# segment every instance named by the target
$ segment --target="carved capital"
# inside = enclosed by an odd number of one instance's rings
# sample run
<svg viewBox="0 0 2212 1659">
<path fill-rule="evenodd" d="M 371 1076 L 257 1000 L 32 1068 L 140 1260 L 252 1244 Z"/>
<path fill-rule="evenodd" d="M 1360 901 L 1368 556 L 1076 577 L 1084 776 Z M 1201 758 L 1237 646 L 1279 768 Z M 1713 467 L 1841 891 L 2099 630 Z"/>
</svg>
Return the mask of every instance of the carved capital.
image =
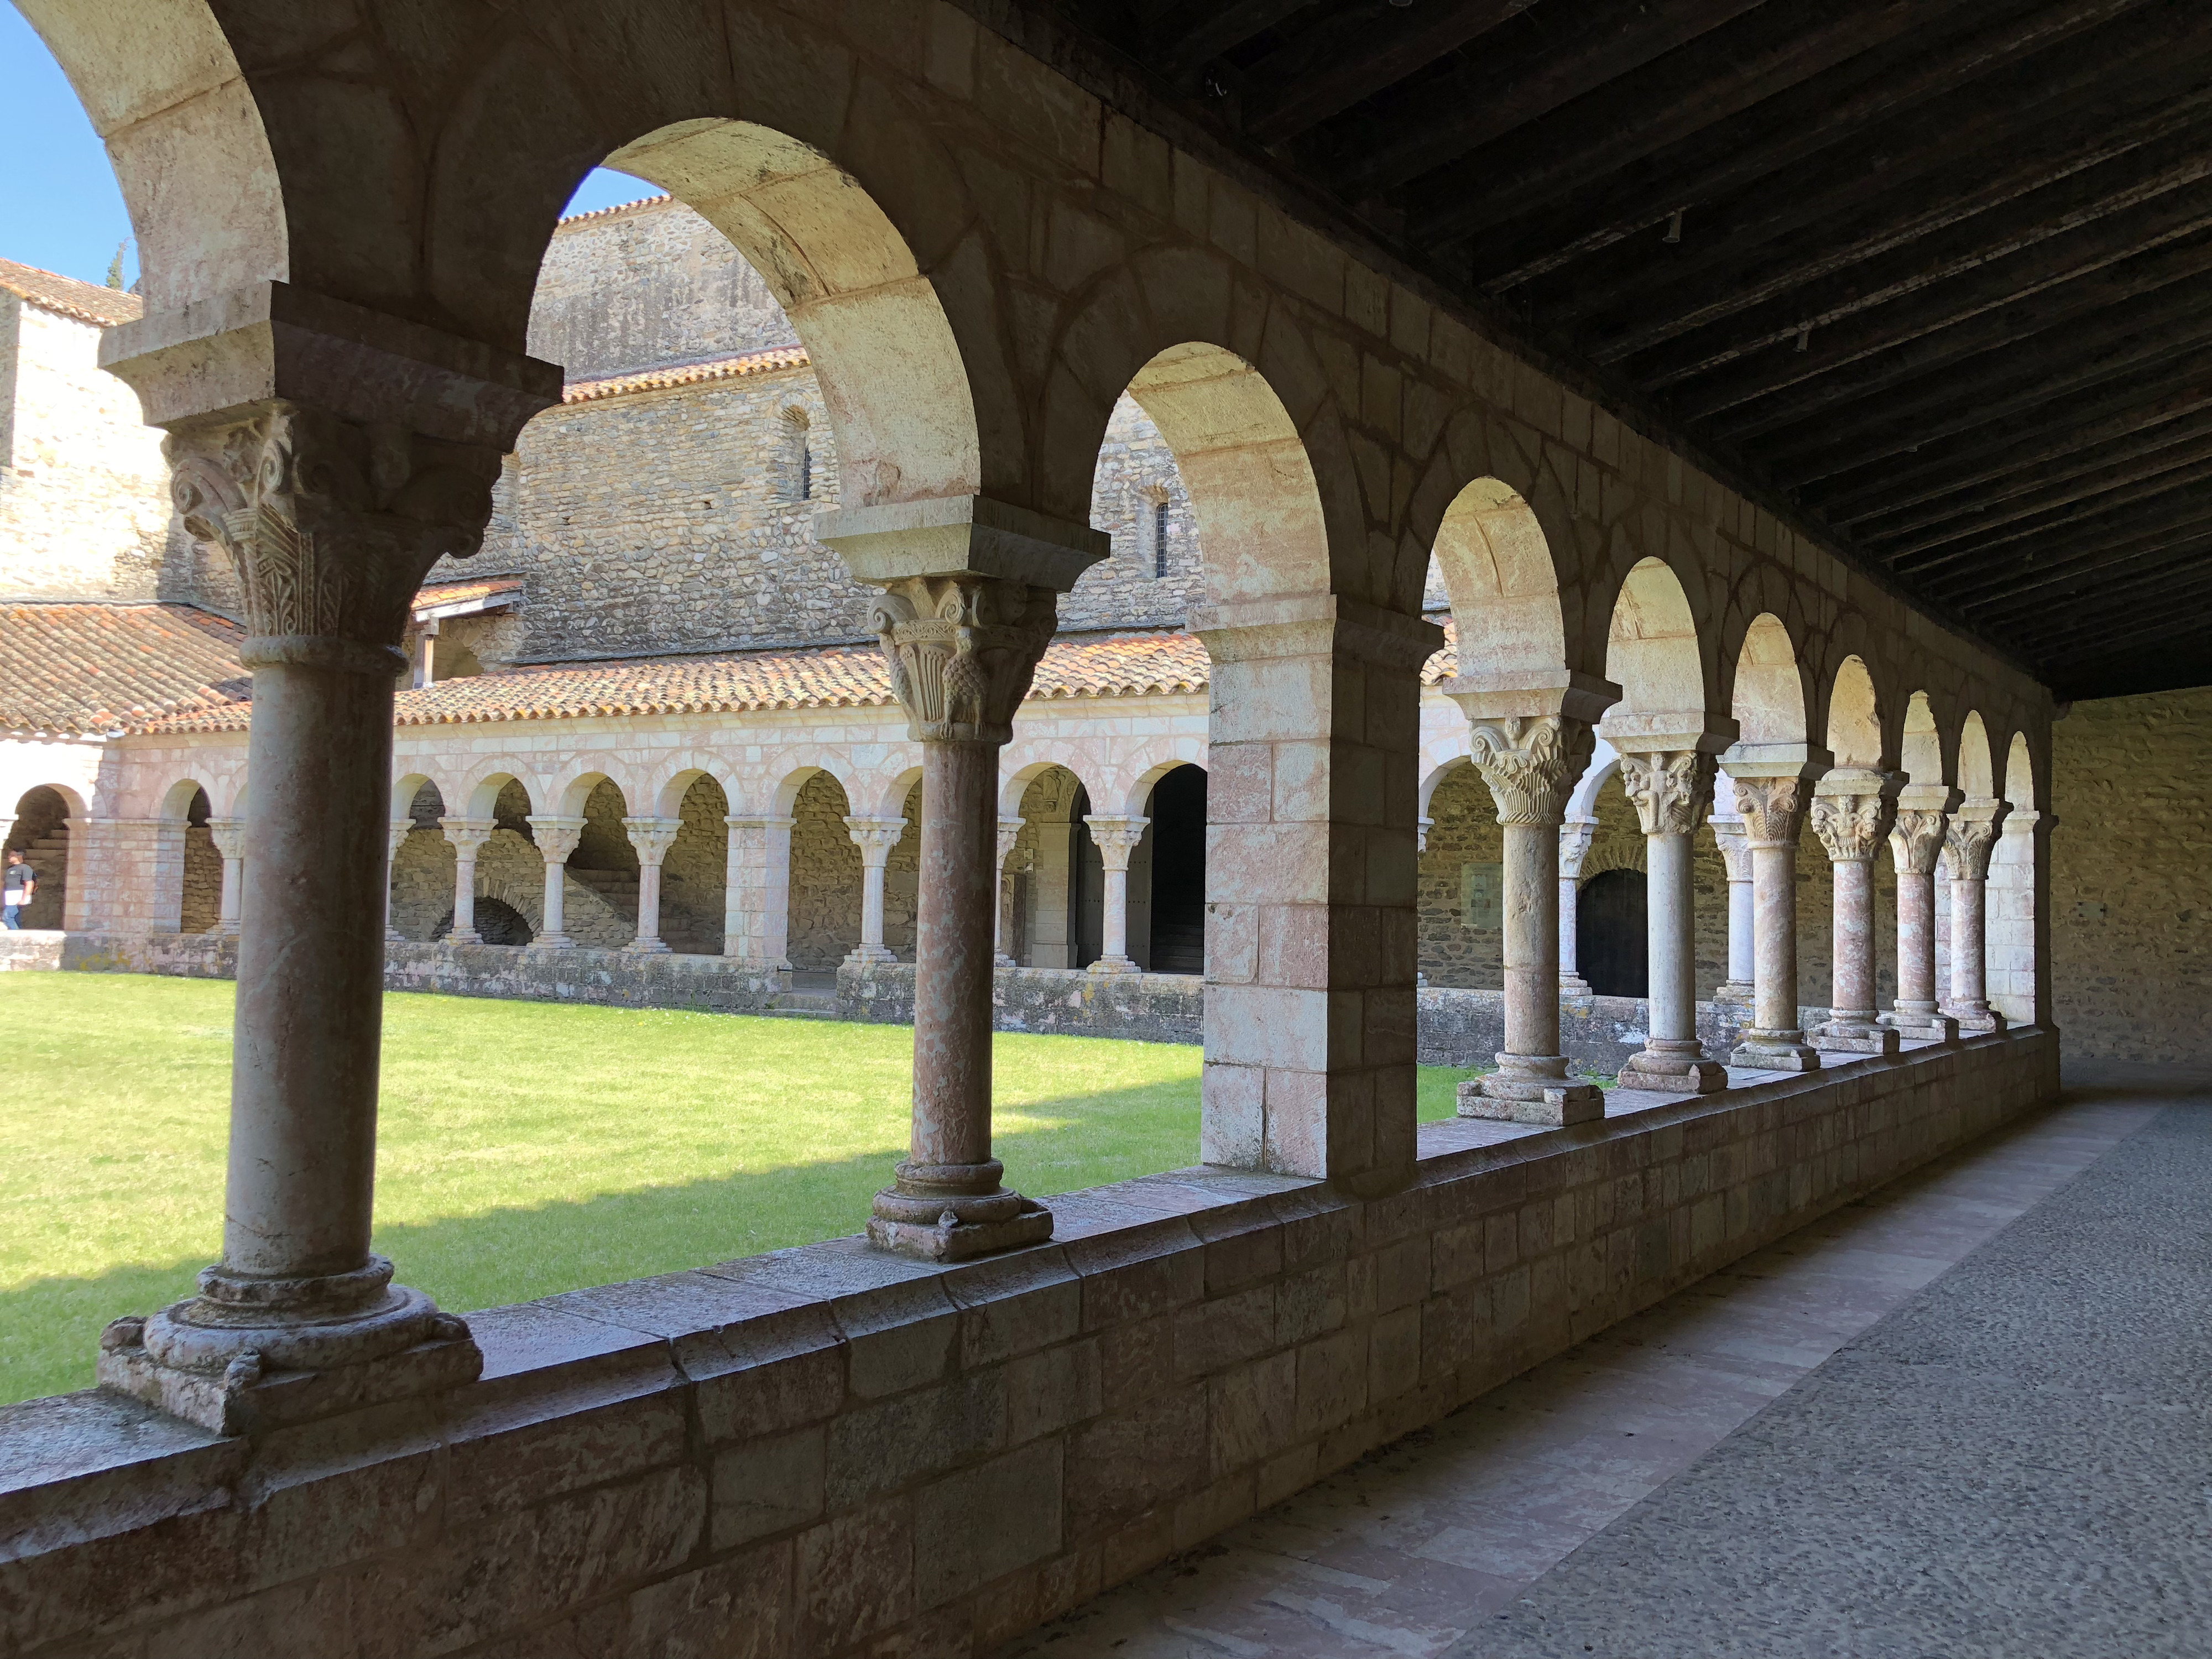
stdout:
<svg viewBox="0 0 2212 1659">
<path fill-rule="evenodd" d="M 413 596 L 430 567 L 441 556 L 467 556 L 478 547 L 502 458 L 489 447 L 428 440 L 396 426 L 352 422 L 281 400 L 270 400 L 243 417 L 179 422 L 165 441 L 174 505 L 191 536 L 222 547 L 239 577 L 250 635 L 240 654 L 249 665 L 293 661 L 394 676 L 406 665 L 398 653 Z"/>
<path fill-rule="evenodd" d="M 549 864 L 565 864 L 578 847 L 586 821 L 580 817 L 532 815 L 526 820 L 532 828 L 535 842 L 541 854 Z"/>
<path fill-rule="evenodd" d="M 1558 826 L 1563 820 L 1567 799 L 1586 769 L 1595 746 L 1595 732 L 1589 724 L 1559 714 L 1471 720 L 1470 759 L 1491 790 L 1500 824 Z"/>
<path fill-rule="evenodd" d="M 1944 846 L 1947 827 L 1946 816 L 1943 812 L 1901 807 L 1897 812 L 1888 838 L 1895 866 L 1899 873 L 1925 877 L 1933 875 Z"/>
<path fill-rule="evenodd" d="M 459 858 L 471 860 L 497 827 L 495 820 L 444 816 L 439 821 L 449 842 L 453 845 Z"/>
<path fill-rule="evenodd" d="M 394 859 L 407 837 L 416 826 L 411 817 L 392 819 L 389 824 L 389 854 Z"/>
<path fill-rule="evenodd" d="M 1009 819 L 1003 818 L 998 821 L 996 841 L 998 862 L 1001 869 L 1013 852 L 1026 820 L 1018 817 Z"/>
<path fill-rule="evenodd" d="M 1893 803 L 1881 793 L 1844 795 L 1816 794 L 1810 809 L 1812 827 L 1832 862 L 1871 862 L 1889 828 Z"/>
<path fill-rule="evenodd" d="M 246 824 L 242 819 L 211 819 L 208 826 L 215 846 L 224 859 L 234 860 L 243 859 L 246 849 Z"/>
<path fill-rule="evenodd" d="M 1142 817 L 1118 817 L 1088 816 L 1085 818 L 1093 842 L 1100 854 L 1103 867 L 1109 871 L 1127 871 L 1131 855 L 1139 844 L 1149 819 Z"/>
<path fill-rule="evenodd" d="M 1991 852 L 1998 836 L 2005 810 L 2002 804 L 1994 813 L 1970 817 L 1961 814 L 1953 816 L 1948 823 L 1945 845 L 1950 855 L 1953 879 L 1986 880 Z"/>
<path fill-rule="evenodd" d="M 1732 883 L 1753 881 L 1753 874 L 1744 823 L 1740 816 L 1731 814 L 1725 817 L 1713 814 L 1708 821 L 1724 865 L 1727 879 Z"/>
<path fill-rule="evenodd" d="M 1747 846 L 1753 848 L 1764 847 L 1796 847 L 1802 830 L 1811 785 L 1803 778 L 1785 776 L 1769 778 L 1736 778 L 1733 781 Z"/>
<path fill-rule="evenodd" d="M 1012 720 L 1030 688 L 1036 666 L 1056 628 L 1056 595 L 1052 589 L 964 574 L 909 578 L 891 583 L 875 604 L 873 617 L 896 697 L 909 716 L 910 733 L 917 741 L 1003 744 L 1010 739 Z"/>
<path fill-rule="evenodd" d="M 876 818 L 849 817 L 843 820 L 852 841 L 862 851 L 864 866 L 873 866 L 885 865 L 890 852 L 903 836 L 908 823 L 903 817 L 895 818 Z"/>
<path fill-rule="evenodd" d="M 1598 823 L 1595 818 L 1577 817 L 1564 821 L 1559 832 L 1559 873 L 1563 878 L 1579 879 Z"/>
<path fill-rule="evenodd" d="M 632 846 L 642 864 L 658 865 L 661 863 L 682 827 L 682 820 L 671 818 L 624 817 L 623 822 Z"/>
<path fill-rule="evenodd" d="M 1715 769 L 1712 757 L 1692 749 L 1622 755 L 1620 775 L 1624 790 L 1637 811 L 1644 835 L 1693 834 L 1701 811 L 1710 799 Z"/>
</svg>

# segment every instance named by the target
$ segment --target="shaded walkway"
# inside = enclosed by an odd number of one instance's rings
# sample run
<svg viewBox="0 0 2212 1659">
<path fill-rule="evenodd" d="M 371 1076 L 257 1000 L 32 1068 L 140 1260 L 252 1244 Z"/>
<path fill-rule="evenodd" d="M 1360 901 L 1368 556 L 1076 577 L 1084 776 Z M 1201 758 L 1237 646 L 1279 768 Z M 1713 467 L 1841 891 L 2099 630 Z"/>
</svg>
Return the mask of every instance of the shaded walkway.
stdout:
<svg viewBox="0 0 2212 1659">
<path fill-rule="evenodd" d="M 1074 1659 L 1230 1655 L 1565 1656 L 2181 1652 L 2183 1631 L 2212 1615 L 2203 1376 L 2212 1272 L 2212 1087 L 2164 1073 L 2073 1076 L 2066 1105 L 1882 1190 L 1498 1389 L 1462 1412 L 1024 1639 L 1010 1652 Z"/>
</svg>

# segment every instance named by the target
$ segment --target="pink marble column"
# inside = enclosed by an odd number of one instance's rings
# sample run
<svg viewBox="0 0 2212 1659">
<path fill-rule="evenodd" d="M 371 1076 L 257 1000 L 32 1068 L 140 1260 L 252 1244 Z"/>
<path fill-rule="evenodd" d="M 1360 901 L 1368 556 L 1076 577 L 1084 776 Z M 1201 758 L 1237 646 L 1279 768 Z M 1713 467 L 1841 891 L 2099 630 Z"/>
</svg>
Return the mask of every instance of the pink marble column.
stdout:
<svg viewBox="0 0 2212 1659">
<path fill-rule="evenodd" d="M 1986 995 L 1985 921 L 1986 883 L 1990 854 L 2008 807 L 2003 800 L 1969 799 L 1952 815 L 1945 842 L 1951 859 L 1951 993 L 1944 1011 L 1957 1020 L 1962 1033 L 1984 1034 L 2005 1030 L 2005 1018 L 1991 1008 Z"/>
<path fill-rule="evenodd" d="M 1892 1012 L 1884 1020 L 1906 1042 L 1948 1042 L 1957 1040 L 1958 1023 L 1941 1010 L 1936 984 L 1936 956 L 1935 872 L 1942 854 L 1948 826 L 1945 811 L 1939 807 L 1900 805 L 1888 838 L 1898 882 L 1898 989 Z M 1947 791 L 1908 788 L 1907 799 L 1926 792 L 1941 799 Z"/>
<path fill-rule="evenodd" d="M 1568 799 L 1589 763 L 1595 738 L 1589 721 L 1554 713 L 1526 718 L 1471 718 L 1471 760 L 1490 788 L 1502 830 L 1504 851 L 1504 1048 L 1495 1055 L 1497 1071 L 1461 1086 L 1458 1109 L 1461 1115 L 1549 1124 L 1578 1123 L 1603 1116 L 1603 1096 L 1595 1085 L 1570 1074 L 1568 1061 L 1560 1051 L 1559 980 L 1559 832 Z"/>
<path fill-rule="evenodd" d="M 860 851 L 863 861 L 862 916 L 860 941 L 845 960 L 856 964 L 894 962 L 896 956 L 884 945 L 886 871 L 889 855 L 905 833 L 908 823 L 903 816 L 895 818 L 846 817 L 844 821 L 851 839 Z"/>
<path fill-rule="evenodd" d="M 1127 876 L 1130 860 L 1140 843 L 1148 819 L 1140 817 L 1119 818 L 1090 816 L 1085 819 L 1101 856 L 1103 878 L 1102 901 L 1102 956 L 1089 967 L 1091 973 L 1106 975 L 1134 973 L 1139 969 L 1127 951 Z"/>
<path fill-rule="evenodd" d="M 1727 1087 L 1726 1067 L 1705 1056 L 1696 1028 L 1694 893 L 1692 840 L 1697 823 L 1710 797 L 1714 773 L 1711 757 L 1687 745 L 1630 751 L 1626 737 L 1613 740 L 1621 755 L 1621 781 L 1646 836 L 1648 1032 L 1644 1047 L 1622 1067 L 1621 1087 L 1673 1092 L 1711 1092 Z"/>
<path fill-rule="evenodd" d="M 240 909 L 246 828 L 241 819 L 211 820 L 210 826 L 212 839 L 223 860 L 223 867 L 218 919 L 215 931 L 220 934 L 234 935 L 240 931 Z"/>
<path fill-rule="evenodd" d="M 574 942 L 565 932 L 565 901 L 566 863 L 577 848 L 587 821 L 580 817 L 532 816 L 528 818 L 537 847 L 544 864 L 541 927 L 532 940 L 532 948 L 545 950 L 574 950 Z"/>
<path fill-rule="evenodd" d="M 1802 775 L 1750 776 L 1731 774 L 1753 865 L 1755 986 L 1753 1024 L 1742 1029 L 1729 1063 L 1744 1068 L 1802 1072 L 1820 1069 L 1820 1059 L 1797 1024 L 1799 1000 L 1795 893 L 1797 845 L 1811 789 Z"/>
<path fill-rule="evenodd" d="M 1578 897 L 1582 868 L 1593 839 L 1597 820 L 1588 817 L 1566 818 L 1559 831 L 1558 922 L 1560 992 L 1563 998 L 1588 998 L 1594 994 L 1592 988 L 1578 972 Z"/>
<path fill-rule="evenodd" d="M 456 860 L 453 923 L 445 942 L 453 945 L 471 945 L 482 942 L 474 923 L 476 871 L 478 854 L 496 826 L 494 820 L 447 816 L 439 820 L 446 836 L 455 849 Z"/>
<path fill-rule="evenodd" d="M 1833 888 L 1832 963 L 1830 1017 L 1810 1034 L 1816 1047 L 1823 1050 L 1887 1055 L 1899 1052 L 1899 1034 L 1880 1024 L 1876 994 L 1874 860 L 1891 823 L 1890 780 L 1878 773 L 1849 770 L 1829 773 L 1816 787 L 1811 813 L 1814 830 L 1832 861 Z"/>
<path fill-rule="evenodd" d="M 996 871 L 996 890 L 994 903 L 994 964 L 1000 968 L 1012 968 L 1018 965 L 1006 949 L 1006 899 L 1005 877 L 1007 861 L 1012 855 L 1024 823 L 1024 818 L 1000 818 L 998 823 Z"/>
</svg>

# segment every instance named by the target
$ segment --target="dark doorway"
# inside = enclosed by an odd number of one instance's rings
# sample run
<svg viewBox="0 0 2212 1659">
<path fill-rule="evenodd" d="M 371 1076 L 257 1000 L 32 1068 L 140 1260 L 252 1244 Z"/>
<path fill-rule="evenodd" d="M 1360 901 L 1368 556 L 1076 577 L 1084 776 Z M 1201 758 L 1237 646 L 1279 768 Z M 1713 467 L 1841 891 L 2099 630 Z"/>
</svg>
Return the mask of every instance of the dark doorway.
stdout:
<svg viewBox="0 0 2212 1659">
<path fill-rule="evenodd" d="M 1577 898 L 1577 950 L 1578 970 L 1598 995 L 1641 998 L 1648 995 L 1646 877 L 1642 872 L 1620 869 L 1601 872 L 1582 885 Z"/>
<path fill-rule="evenodd" d="M 1072 945 L 1071 967 L 1087 968 L 1103 955 L 1103 863 L 1086 821 L 1094 810 L 1085 788 L 1079 786 L 1071 813 L 1067 893 L 1070 909 L 1068 936 Z"/>
<path fill-rule="evenodd" d="M 534 934 L 524 915 L 502 900 L 480 895 L 475 903 L 475 925 L 483 944 L 514 947 L 528 946 Z M 449 907 L 432 933 L 434 940 L 445 939 L 453 930 L 453 915 Z"/>
<path fill-rule="evenodd" d="M 1169 771 L 1153 787 L 1149 805 L 1152 852 L 1151 868 L 1151 971 L 1195 975 L 1204 972 L 1205 860 L 1206 821 L 1206 772 L 1195 765 L 1183 765 Z"/>
</svg>

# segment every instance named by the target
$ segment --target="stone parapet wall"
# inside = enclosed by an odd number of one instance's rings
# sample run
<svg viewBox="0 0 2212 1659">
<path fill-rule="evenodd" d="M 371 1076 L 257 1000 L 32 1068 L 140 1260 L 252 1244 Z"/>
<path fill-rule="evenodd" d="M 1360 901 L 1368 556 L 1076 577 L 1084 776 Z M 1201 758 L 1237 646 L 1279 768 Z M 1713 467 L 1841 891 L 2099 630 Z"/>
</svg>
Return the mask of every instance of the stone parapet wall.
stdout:
<svg viewBox="0 0 2212 1659">
<path fill-rule="evenodd" d="M 949 1268 L 883 1255 L 851 1238 L 470 1316 L 486 1360 L 483 1379 L 442 1399 L 386 1407 L 351 1423 L 224 1441 L 94 1390 L 0 1409 L 1 1649 L 33 1659 L 90 1654 L 294 1651 L 330 1656 L 697 1651 L 775 1656 L 983 1652 L 1217 1533 L 1725 1265 L 2053 1097 L 2057 1043 L 2034 1030 L 1672 1101 L 1563 1131 L 1465 1120 L 1424 1127 L 1413 1184 L 1370 1203 L 1300 1178 L 1192 1169 L 1057 1198 L 1052 1243 Z"/>
<path fill-rule="evenodd" d="M 1204 981 L 1197 975 L 1153 974 L 1097 975 L 1083 969 L 1000 969 L 994 978 L 994 1024 L 998 1030 L 1121 1038 L 1148 1042 L 1196 1044 L 1203 1036 Z M 847 964 L 838 971 L 838 1009 L 842 1018 L 866 1023 L 912 1024 L 916 969 L 909 963 Z"/>
</svg>

